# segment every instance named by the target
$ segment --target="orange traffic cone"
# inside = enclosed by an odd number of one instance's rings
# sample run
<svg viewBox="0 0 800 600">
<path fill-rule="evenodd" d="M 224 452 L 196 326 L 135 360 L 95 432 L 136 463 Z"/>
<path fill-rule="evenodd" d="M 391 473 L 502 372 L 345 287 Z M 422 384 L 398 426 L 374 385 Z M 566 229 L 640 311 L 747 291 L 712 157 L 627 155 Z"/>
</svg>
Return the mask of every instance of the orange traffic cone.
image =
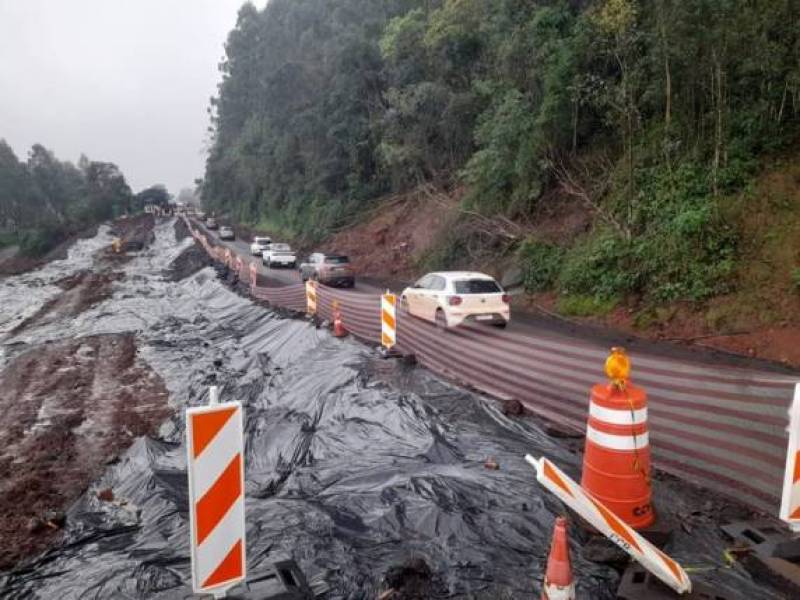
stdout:
<svg viewBox="0 0 800 600">
<path fill-rule="evenodd" d="M 333 316 L 333 337 L 344 337 L 348 334 L 343 324 L 341 313 L 339 307 L 338 302 L 335 302 L 333 308 L 334 311 Z"/>
<path fill-rule="evenodd" d="M 567 519 L 559 516 L 556 520 L 541 598 L 541 600 L 575 600 L 575 585 L 572 572 L 567 536 Z"/>
<path fill-rule="evenodd" d="M 581 486 L 610 509 L 627 524 L 635 529 L 645 528 L 653 524 L 655 516 L 651 501 L 652 494 L 650 474 L 650 451 L 647 420 L 647 398 L 644 390 L 629 383 L 630 363 L 623 348 L 614 348 L 606 363 L 606 371 L 611 383 L 595 385 L 592 389 L 586 437 Z"/>
</svg>

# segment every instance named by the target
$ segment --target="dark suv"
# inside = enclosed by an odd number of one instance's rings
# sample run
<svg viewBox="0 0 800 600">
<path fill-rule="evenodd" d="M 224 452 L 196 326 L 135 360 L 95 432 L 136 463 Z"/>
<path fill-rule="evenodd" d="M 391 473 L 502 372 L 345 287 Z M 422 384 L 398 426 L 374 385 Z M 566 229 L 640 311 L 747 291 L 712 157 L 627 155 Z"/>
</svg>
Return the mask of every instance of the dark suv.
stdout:
<svg viewBox="0 0 800 600">
<path fill-rule="evenodd" d="M 330 286 L 339 286 L 352 288 L 355 284 L 355 276 L 349 258 L 343 255 L 335 254 L 314 253 L 303 263 L 298 267 L 302 281 L 315 280 Z"/>
</svg>

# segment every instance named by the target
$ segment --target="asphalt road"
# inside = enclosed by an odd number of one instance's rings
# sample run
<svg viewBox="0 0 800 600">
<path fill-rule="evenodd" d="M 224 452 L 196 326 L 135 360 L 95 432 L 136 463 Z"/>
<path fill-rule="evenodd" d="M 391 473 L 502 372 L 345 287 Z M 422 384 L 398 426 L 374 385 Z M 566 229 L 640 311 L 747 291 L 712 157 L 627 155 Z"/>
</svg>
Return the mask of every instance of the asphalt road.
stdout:
<svg viewBox="0 0 800 600">
<path fill-rule="evenodd" d="M 244 240 L 238 237 L 232 241 L 223 241 L 219 239 L 218 230 L 210 231 L 206 229 L 206 233 L 218 244 L 224 245 L 239 254 L 248 264 L 256 263 L 260 277 L 275 285 L 288 285 L 301 283 L 298 269 L 282 268 L 268 268 L 263 264 L 260 256 L 252 255 L 250 251 L 250 240 Z M 356 279 L 355 287 L 342 292 L 377 294 L 384 291 L 380 286 Z M 302 261 L 305 257 L 298 255 L 298 262 Z M 203 224 L 194 223 L 204 229 Z"/>
<path fill-rule="evenodd" d="M 776 363 L 733 354 L 704 347 L 691 346 L 643 339 L 617 330 L 574 322 L 549 315 L 530 313 L 512 309 L 512 319 L 506 331 L 510 334 L 519 334 L 534 338 L 543 335 L 560 337 L 567 341 L 579 340 L 603 345 L 607 347 L 623 345 L 632 352 L 643 353 L 653 356 L 701 363 L 709 365 L 723 365 L 785 373 L 797 374 L 799 370 Z M 254 262 L 258 267 L 260 278 L 271 285 L 281 286 L 302 283 L 297 269 L 274 268 L 270 269 L 263 265 L 261 259 L 250 254 L 250 241 L 238 238 L 233 241 L 220 241 L 217 231 L 204 230 L 216 242 L 234 250 L 249 263 Z M 343 293 L 379 295 L 387 287 L 371 280 L 359 280 L 357 275 L 355 288 L 341 291 Z M 389 286 L 396 294 L 402 291 L 401 285 Z M 194 221 L 201 229 L 205 229 L 204 225 Z"/>
</svg>

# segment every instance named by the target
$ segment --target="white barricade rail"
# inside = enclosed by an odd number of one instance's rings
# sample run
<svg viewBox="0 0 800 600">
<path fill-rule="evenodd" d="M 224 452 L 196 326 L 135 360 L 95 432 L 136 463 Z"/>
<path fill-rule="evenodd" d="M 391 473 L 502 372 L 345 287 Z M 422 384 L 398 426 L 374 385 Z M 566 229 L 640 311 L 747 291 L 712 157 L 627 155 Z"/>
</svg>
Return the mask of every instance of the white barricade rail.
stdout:
<svg viewBox="0 0 800 600">
<path fill-rule="evenodd" d="M 600 502 L 594 498 L 547 459 L 543 457 L 537 460 L 527 454 L 524 459 L 535 468 L 539 482 L 606 536 L 627 552 L 638 562 L 676 592 L 681 593 L 691 592 L 691 581 L 682 567 L 676 562 L 642 537 Z"/>
<path fill-rule="evenodd" d="M 794 400 L 789 412 L 789 424 L 788 429 L 789 435 L 782 500 L 779 515 L 781 520 L 785 521 L 794 532 L 800 532 L 800 382 L 795 387 Z"/>
<path fill-rule="evenodd" d="M 226 590 L 246 578 L 243 437 L 243 415 L 241 406 L 238 401 L 186 409 L 187 440 L 187 460 L 189 479 L 190 530 L 193 589 L 195 593 L 210 593 L 222 598 Z"/>
</svg>

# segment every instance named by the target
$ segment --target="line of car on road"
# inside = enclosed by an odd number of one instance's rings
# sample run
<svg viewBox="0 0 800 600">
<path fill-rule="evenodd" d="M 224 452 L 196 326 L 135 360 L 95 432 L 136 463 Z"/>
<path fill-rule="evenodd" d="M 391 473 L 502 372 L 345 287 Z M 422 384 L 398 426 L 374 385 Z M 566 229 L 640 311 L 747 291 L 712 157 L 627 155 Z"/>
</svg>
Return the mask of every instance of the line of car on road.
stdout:
<svg viewBox="0 0 800 600">
<path fill-rule="evenodd" d="M 400 308 L 409 314 L 432 322 L 442 329 L 455 327 L 468 322 L 492 325 L 499 328 L 505 328 L 510 320 L 510 297 L 493 277 L 479 272 L 454 271 L 429 273 L 404 290 L 400 296 Z M 331 286 L 351 288 L 355 287 L 355 273 L 349 258 L 342 254 L 317 252 L 310 255 L 298 268 L 301 280 L 305 282 L 311 280 Z M 261 253 L 265 266 L 272 267 L 282 263 L 293 268 L 296 263 L 296 257 L 287 244 L 272 243 L 270 237 L 255 237 L 251 246 L 251 252 L 255 255 Z"/>
<path fill-rule="evenodd" d="M 475 323 L 492 325 L 502 329 L 510 322 L 510 297 L 494 278 L 483 273 L 466 271 L 441 271 L 427 274 L 403 290 L 400 296 L 400 308 L 410 315 L 433 322 L 441 329 L 456 327 L 465 323 Z M 331 286 L 351 288 L 355 287 L 355 273 L 349 258 L 344 254 L 315 252 L 298 265 L 297 256 L 288 244 L 275 242 L 268 236 L 255 236 L 250 246 L 251 255 L 262 257 L 262 263 L 269 268 L 282 267 L 297 268 L 302 282 L 312 280 Z M 233 230 L 227 226 L 219 226 L 219 236 L 223 241 L 236 239 Z M 205 224 L 210 230 L 218 226 L 213 218 L 208 217 Z"/>
</svg>

